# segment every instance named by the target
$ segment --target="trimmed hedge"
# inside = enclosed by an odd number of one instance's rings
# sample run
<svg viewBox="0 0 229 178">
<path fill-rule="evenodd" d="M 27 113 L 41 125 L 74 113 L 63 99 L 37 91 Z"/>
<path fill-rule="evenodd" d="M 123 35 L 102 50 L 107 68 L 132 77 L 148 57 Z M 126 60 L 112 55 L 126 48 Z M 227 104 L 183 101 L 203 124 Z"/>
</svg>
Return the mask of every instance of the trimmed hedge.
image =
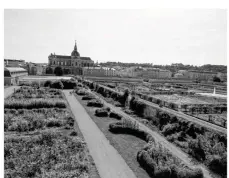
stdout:
<svg viewBox="0 0 229 178">
<path fill-rule="evenodd" d="M 83 96 L 82 99 L 83 100 L 91 100 L 96 98 L 92 95 L 85 95 L 87 96 Z"/>
<path fill-rule="evenodd" d="M 119 120 L 121 120 L 122 116 L 120 114 L 116 113 L 113 111 L 111 113 L 110 111 L 109 117 L 111 118 L 115 118 Z"/>
<path fill-rule="evenodd" d="M 203 178 L 203 173 L 201 169 L 195 169 L 193 170 L 187 167 L 182 166 L 182 162 L 177 160 L 170 153 L 165 151 L 161 146 L 156 146 L 155 142 L 154 144 L 149 144 L 145 146 L 142 150 L 137 153 L 137 160 L 143 169 L 145 169 L 148 174 L 152 177 L 157 178 Z"/>
<path fill-rule="evenodd" d="M 96 116 L 101 117 L 107 117 L 108 115 L 108 113 L 107 108 L 102 108 L 100 109 L 96 109 L 95 114 Z"/>
<path fill-rule="evenodd" d="M 95 99 L 94 100 L 88 101 L 87 106 L 94 107 L 101 107 L 99 108 L 103 107 L 103 103 L 102 103 L 99 101 Z"/>
<path fill-rule="evenodd" d="M 146 132 L 142 130 L 140 130 L 136 128 L 135 129 L 133 125 L 132 129 L 130 126 L 126 126 L 122 121 L 120 123 L 120 121 L 118 122 L 109 124 L 109 131 L 113 133 L 117 133 L 128 134 L 133 135 L 146 141 L 146 142 L 153 141 L 154 141 L 154 139 L 151 135 Z"/>
</svg>

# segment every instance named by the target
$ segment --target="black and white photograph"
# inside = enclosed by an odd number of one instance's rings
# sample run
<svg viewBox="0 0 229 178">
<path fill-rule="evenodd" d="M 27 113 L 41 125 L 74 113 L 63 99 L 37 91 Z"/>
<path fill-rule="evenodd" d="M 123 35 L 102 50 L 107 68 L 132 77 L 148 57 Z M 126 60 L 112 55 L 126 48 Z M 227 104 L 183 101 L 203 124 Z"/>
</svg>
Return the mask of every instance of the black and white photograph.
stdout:
<svg viewBox="0 0 229 178">
<path fill-rule="evenodd" d="M 4 149 L 3 171 L 1 177 L 10 178 L 227 178 L 227 8 L 181 8 L 97 9 L 87 8 L 73 9 L 61 8 L 57 9 L 7 8 L 3 10 L 4 56 L 4 106 L 2 110 L 4 126 L 2 133 L 2 149 Z"/>
</svg>

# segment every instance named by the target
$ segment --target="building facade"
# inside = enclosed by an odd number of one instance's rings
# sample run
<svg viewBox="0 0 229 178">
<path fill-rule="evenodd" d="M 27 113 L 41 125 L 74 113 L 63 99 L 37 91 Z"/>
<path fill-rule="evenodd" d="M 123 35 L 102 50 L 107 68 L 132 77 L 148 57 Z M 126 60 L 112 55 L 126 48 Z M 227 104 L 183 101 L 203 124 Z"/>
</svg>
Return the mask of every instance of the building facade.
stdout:
<svg viewBox="0 0 229 178">
<path fill-rule="evenodd" d="M 18 85 L 19 83 L 19 81 L 20 77 L 27 76 L 28 74 L 28 73 L 24 68 L 14 67 L 5 67 L 4 70 L 4 85 Z"/>
<path fill-rule="evenodd" d="M 86 76 L 90 76 L 105 77 L 113 77 L 118 76 L 118 75 L 117 71 L 113 68 L 103 67 L 83 67 L 83 75 Z"/>
<path fill-rule="evenodd" d="M 191 79 L 206 80 L 210 80 L 215 76 L 218 74 L 216 72 L 204 71 L 200 71 L 190 70 L 189 72 L 188 70 L 189 78 Z"/>
<path fill-rule="evenodd" d="M 71 56 L 60 55 L 52 54 L 52 53 L 48 56 L 49 62 L 47 68 L 48 71 L 49 69 L 49 73 L 54 73 L 55 68 L 57 67 L 61 67 L 65 75 L 66 74 L 83 75 L 83 67 L 91 67 L 94 65 L 94 61 L 92 61 L 90 57 L 81 57 L 79 52 L 77 51 L 77 47 L 76 42 L 74 48 L 74 49 L 71 54 Z"/>
<path fill-rule="evenodd" d="M 25 65 L 25 60 L 21 60 L 11 59 L 4 59 L 4 66 L 7 67 L 20 67 Z"/>
</svg>

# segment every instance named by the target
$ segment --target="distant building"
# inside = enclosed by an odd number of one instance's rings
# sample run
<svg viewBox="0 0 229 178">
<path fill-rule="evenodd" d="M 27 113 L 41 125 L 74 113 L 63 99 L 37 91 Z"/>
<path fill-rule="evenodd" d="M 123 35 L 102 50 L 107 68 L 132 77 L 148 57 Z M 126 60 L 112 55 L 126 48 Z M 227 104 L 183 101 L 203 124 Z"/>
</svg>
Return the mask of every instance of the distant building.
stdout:
<svg viewBox="0 0 229 178">
<path fill-rule="evenodd" d="M 86 76 L 90 76 L 105 77 L 113 77 L 118 75 L 117 71 L 113 68 L 103 67 L 83 67 L 83 75 Z"/>
<path fill-rule="evenodd" d="M 92 61 L 90 57 L 81 57 L 77 49 L 76 42 L 74 48 L 74 49 L 71 54 L 71 56 L 59 55 L 53 54 L 51 53 L 48 57 L 49 61 L 48 66 L 47 68 L 51 68 L 53 74 L 56 67 L 61 67 L 63 70 L 65 75 L 66 74 L 83 75 L 83 67 L 91 67 L 94 65 L 94 61 Z"/>
<path fill-rule="evenodd" d="M 23 69 L 25 68 L 13 67 L 5 67 L 4 70 L 4 85 L 18 85 L 19 83 L 19 81 L 20 77 L 25 76 L 29 75 L 28 74 L 27 70 Z"/>
<path fill-rule="evenodd" d="M 119 71 L 120 75 L 124 77 L 139 77 L 152 79 L 156 79 L 171 78 L 172 74 L 171 71 L 167 70 L 165 70 L 157 68 L 150 68 L 134 67 L 129 67 L 131 68 L 126 68 L 122 70 Z"/>
<path fill-rule="evenodd" d="M 186 77 L 181 73 L 176 73 L 175 75 L 174 73 L 174 78 L 183 79 Z"/>
<path fill-rule="evenodd" d="M 189 72 L 188 70 L 188 75 L 190 79 L 206 80 L 212 80 L 213 77 L 217 75 L 217 74 L 216 72 L 206 71 L 200 71 L 190 70 Z"/>
<path fill-rule="evenodd" d="M 21 60 L 11 59 L 4 59 L 4 66 L 7 67 L 20 67 L 25 65 L 25 60 Z"/>
<path fill-rule="evenodd" d="M 28 63 L 28 67 L 29 75 L 42 75 L 46 74 L 46 70 L 47 64 L 43 63 Z"/>
</svg>

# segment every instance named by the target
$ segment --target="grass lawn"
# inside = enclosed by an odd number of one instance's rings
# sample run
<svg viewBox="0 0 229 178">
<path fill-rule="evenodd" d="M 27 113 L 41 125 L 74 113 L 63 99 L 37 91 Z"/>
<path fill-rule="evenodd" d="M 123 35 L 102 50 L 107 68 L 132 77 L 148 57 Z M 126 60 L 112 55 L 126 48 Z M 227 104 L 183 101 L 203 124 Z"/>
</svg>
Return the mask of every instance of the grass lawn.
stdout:
<svg viewBox="0 0 229 178">
<path fill-rule="evenodd" d="M 95 111 L 98 108 L 90 107 L 86 106 L 88 101 L 86 100 L 81 100 L 82 96 L 79 96 L 75 94 L 75 95 L 79 102 L 83 105 L 87 112 L 106 137 L 110 142 L 111 144 L 119 153 L 124 159 L 128 165 L 133 171 L 137 177 L 142 178 L 149 178 L 149 176 L 145 170 L 141 168 L 141 167 L 137 161 L 136 157 L 139 150 L 142 149 L 146 142 L 136 137 L 131 135 L 121 134 L 115 134 L 111 133 L 108 129 L 109 128 L 109 124 L 118 121 L 117 119 L 106 117 L 98 117 L 94 115 Z"/>
</svg>

